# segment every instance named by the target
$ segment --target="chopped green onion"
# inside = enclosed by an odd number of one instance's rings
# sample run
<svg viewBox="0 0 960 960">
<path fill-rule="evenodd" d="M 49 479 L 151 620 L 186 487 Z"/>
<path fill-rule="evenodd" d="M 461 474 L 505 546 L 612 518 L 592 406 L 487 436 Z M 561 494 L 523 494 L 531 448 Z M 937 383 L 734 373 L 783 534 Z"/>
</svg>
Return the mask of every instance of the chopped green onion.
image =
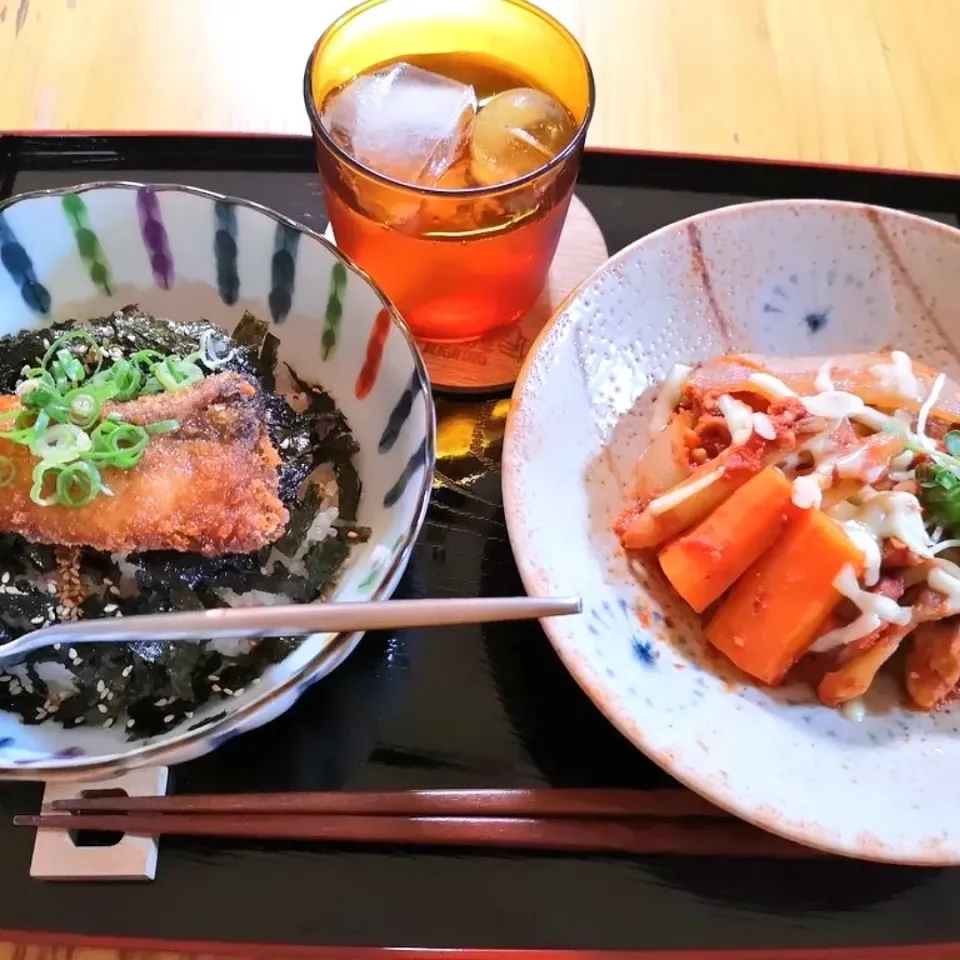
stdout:
<svg viewBox="0 0 960 960">
<path fill-rule="evenodd" d="M 146 349 L 136 352 L 130 359 L 130 361 L 148 371 L 154 363 L 161 362 L 166 359 L 165 355 L 153 349 Z"/>
<path fill-rule="evenodd" d="M 49 414 L 43 410 L 36 412 L 23 409 L 19 409 L 13 426 L 13 430 L 0 433 L 0 438 L 6 439 L 13 442 L 29 446 L 47 426 L 50 420 Z"/>
<path fill-rule="evenodd" d="M 57 501 L 56 486 L 50 496 L 44 497 L 43 490 L 48 472 L 54 472 L 54 483 L 61 465 L 44 462 L 40 462 L 34 468 L 32 474 L 33 483 L 30 493 L 30 497 L 33 502 L 41 506 L 53 506 Z"/>
<path fill-rule="evenodd" d="M 41 409 L 54 405 L 62 399 L 56 387 L 38 379 L 30 379 L 22 383 L 17 389 L 21 404 L 24 408 Z"/>
<path fill-rule="evenodd" d="M 134 400 L 139 393 L 143 382 L 143 373 L 136 364 L 124 359 L 118 359 L 112 366 L 108 372 L 111 383 L 115 391 L 113 395 L 118 401 Z"/>
<path fill-rule="evenodd" d="M 86 378 L 86 371 L 83 364 L 77 359 L 69 349 L 62 349 L 57 352 L 57 360 L 65 378 L 74 383 L 78 383 Z"/>
<path fill-rule="evenodd" d="M 185 360 L 175 357 L 169 357 L 163 361 L 152 365 L 150 369 L 152 374 L 167 391 L 174 392 L 184 389 L 194 383 L 204 379 L 204 373 L 195 362 Z"/>
<path fill-rule="evenodd" d="M 92 450 L 84 459 L 104 463 L 110 466 L 128 469 L 140 462 L 149 440 L 148 433 L 143 427 L 106 420 L 100 423 L 91 434 Z"/>
<path fill-rule="evenodd" d="M 40 460 L 52 464 L 70 462 L 79 458 L 90 450 L 92 445 L 90 436 L 80 428 L 72 424 L 61 424 L 51 426 L 39 433 L 30 446 L 31 453 Z"/>
<path fill-rule="evenodd" d="M 87 331 L 76 330 L 60 335 L 47 349 L 38 367 L 24 366 L 17 387 L 18 407 L 0 413 L 0 437 L 28 447 L 38 461 L 32 472 L 31 500 L 43 506 L 60 503 L 75 508 L 91 502 L 99 494 L 114 496 L 104 483 L 97 465 L 129 470 L 141 461 L 151 437 L 180 429 L 178 420 L 165 420 L 142 426 L 126 423 L 122 411 L 103 412 L 106 401 L 129 401 L 141 396 L 183 390 L 206 377 L 201 365 L 213 370 L 229 361 L 236 351 L 218 356 L 209 331 L 200 338 L 199 349 L 185 357 L 141 349 L 128 359 L 119 357 L 107 368 L 103 367 L 107 353 Z M 16 464 L 11 458 L 0 456 L 0 488 L 16 477 Z"/>
<path fill-rule="evenodd" d="M 184 358 L 188 361 L 200 361 L 209 369 L 214 370 L 230 362 L 236 354 L 236 349 L 230 349 L 222 355 L 218 355 L 213 344 L 213 332 L 208 330 L 201 335 L 198 350 Z"/>
<path fill-rule="evenodd" d="M 0 456 L 0 488 L 4 487 L 11 483 L 15 478 L 17 473 L 16 465 L 10 457 L 4 456 Z"/>
<path fill-rule="evenodd" d="M 178 420 L 165 420 L 145 425 L 146 432 L 151 435 L 157 435 L 178 430 L 180 425 Z"/>
<path fill-rule="evenodd" d="M 79 388 L 68 393 L 64 399 L 68 412 L 69 420 L 74 424 L 84 429 L 88 429 L 96 423 L 102 409 L 102 402 L 98 397 L 86 388 Z"/>
<path fill-rule="evenodd" d="M 81 461 L 62 468 L 56 477 L 56 492 L 58 503 L 73 508 L 78 508 L 86 505 L 94 499 L 102 487 L 101 475 L 95 466 L 85 461 Z"/>
<path fill-rule="evenodd" d="M 45 371 L 55 358 L 58 358 L 61 352 L 69 341 L 84 341 L 96 352 L 97 362 L 93 373 L 99 372 L 103 361 L 103 352 L 101 347 L 90 333 L 84 330 L 74 330 L 66 333 L 57 338 L 47 350 L 39 366 Z M 73 352 L 69 351 L 70 358 L 75 359 Z"/>
</svg>

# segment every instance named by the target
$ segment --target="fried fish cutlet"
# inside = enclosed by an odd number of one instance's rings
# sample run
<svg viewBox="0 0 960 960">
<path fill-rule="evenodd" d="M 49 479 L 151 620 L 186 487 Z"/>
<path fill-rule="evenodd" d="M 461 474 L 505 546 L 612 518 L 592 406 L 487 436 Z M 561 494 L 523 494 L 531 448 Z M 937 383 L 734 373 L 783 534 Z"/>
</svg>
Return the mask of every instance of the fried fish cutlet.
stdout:
<svg viewBox="0 0 960 960">
<path fill-rule="evenodd" d="M 280 460 L 266 430 L 262 398 L 256 386 L 238 373 L 223 373 L 209 377 L 181 391 L 140 397 L 127 403 L 104 404 L 104 415 L 115 413 L 126 423 L 143 426 L 166 420 L 177 420 L 178 430 L 152 436 L 140 463 L 132 469 L 103 468 L 100 475 L 113 496 L 102 492 L 84 507 L 41 506 L 31 501 L 32 471 L 37 462 L 27 447 L 0 439 L 0 455 L 11 458 L 17 471 L 12 482 L 0 489 L 0 532 L 15 533 L 32 542 L 68 546 L 86 546 L 99 551 L 126 553 L 159 550 L 202 553 L 206 557 L 254 552 L 278 539 L 285 530 L 289 515 L 278 495 Z M 0 412 L 18 405 L 17 397 L 0 395 Z"/>
</svg>

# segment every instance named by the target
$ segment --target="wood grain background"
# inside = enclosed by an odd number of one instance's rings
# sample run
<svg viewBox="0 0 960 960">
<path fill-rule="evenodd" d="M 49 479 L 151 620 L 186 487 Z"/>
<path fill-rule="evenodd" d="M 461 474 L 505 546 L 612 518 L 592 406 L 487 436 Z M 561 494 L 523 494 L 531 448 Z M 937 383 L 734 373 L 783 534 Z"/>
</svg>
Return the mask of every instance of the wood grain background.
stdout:
<svg viewBox="0 0 960 960">
<path fill-rule="evenodd" d="M 598 105 L 589 140 L 593 146 L 838 164 L 960 174 L 960 60 L 955 49 L 960 30 L 960 0 L 540 0 L 540 4 L 571 28 L 586 48 L 597 78 Z M 352 0 L 0 0 L 0 130 L 88 130 L 307 133 L 300 86 L 305 60 L 316 37 Z M 118 52 L 136 57 L 118 81 Z"/>
</svg>

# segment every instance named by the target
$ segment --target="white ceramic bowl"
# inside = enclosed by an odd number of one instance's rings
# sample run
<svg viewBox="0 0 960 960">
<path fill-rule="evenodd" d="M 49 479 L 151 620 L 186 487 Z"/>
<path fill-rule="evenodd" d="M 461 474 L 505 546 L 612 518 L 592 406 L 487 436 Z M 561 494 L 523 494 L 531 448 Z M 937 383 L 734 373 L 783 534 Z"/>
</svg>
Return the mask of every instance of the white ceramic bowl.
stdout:
<svg viewBox="0 0 960 960">
<path fill-rule="evenodd" d="M 100 316 L 134 302 L 146 312 L 179 320 L 206 318 L 232 332 L 245 310 L 272 321 L 271 332 L 280 339 L 279 356 L 304 380 L 327 388 L 347 418 L 360 448 L 356 461 L 363 487 L 358 520 L 374 530 L 370 542 L 354 550 L 334 594 L 334 599 L 362 600 L 388 597 L 403 571 L 428 505 L 435 455 L 434 407 L 421 355 L 402 321 L 373 282 L 319 235 L 257 204 L 183 186 L 100 183 L 18 196 L 0 205 L 0 336 L 57 320 Z M 305 688 L 337 666 L 355 647 L 361 636 L 316 634 L 236 700 L 212 701 L 169 734 L 129 743 L 120 729 L 64 729 L 52 722 L 26 728 L 12 715 L 0 713 L 0 778 L 107 778 L 137 766 L 176 763 L 201 756 L 232 736 L 265 723 L 290 707 Z"/>
<path fill-rule="evenodd" d="M 745 684 L 705 654 L 698 620 L 671 594 L 658 572 L 630 568 L 610 526 L 625 501 L 633 464 L 644 447 L 653 388 L 675 362 L 694 362 L 727 352 L 821 355 L 894 346 L 957 377 L 960 369 L 960 232 L 917 216 L 848 203 L 786 200 L 730 207 L 668 226 L 618 253 L 571 297 L 532 351 L 516 388 L 505 439 L 503 486 L 509 533 L 525 585 L 531 594 L 582 594 L 586 614 L 545 623 L 547 633 L 568 668 L 602 711 L 630 740 L 683 783 L 749 821 L 803 843 L 853 856 L 925 864 L 960 863 L 960 714 L 951 708 L 930 716 L 892 707 L 854 723 L 840 713 L 814 704 L 807 688 L 770 692 Z"/>
</svg>

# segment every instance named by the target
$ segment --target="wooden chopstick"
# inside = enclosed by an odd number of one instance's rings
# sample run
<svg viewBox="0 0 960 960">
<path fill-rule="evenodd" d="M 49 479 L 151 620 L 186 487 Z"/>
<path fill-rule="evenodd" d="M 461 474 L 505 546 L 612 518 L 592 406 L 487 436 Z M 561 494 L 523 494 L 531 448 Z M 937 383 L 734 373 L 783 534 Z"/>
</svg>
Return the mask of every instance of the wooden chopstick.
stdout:
<svg viewBox="0 0 960 960">
<path fill-rule="evenodd" d="M 667 818 L 694 817 L 727 818 L 729 814 L 690 791 L 678 787 L 645 791 L 626 789 L 503 789 L 445 790 L 207 795 L 179 795 L 163 797 L 139 797 L 117 796 L 56 800 L 48 809 L 58 812 L 87 813 L 240 814 L 246 815 L 302 814 L 428 817 L 511 817 L 530 818 L 569 817 L 587 818 L 654 817 Z"/>
<path fill-rule="evenodd" d="M 637 854 L 661 854 L 738 857 L 808 858 L 822 856 L 819 852 L 794 844 L 734 819 L 713 821 L 694 817 L 672 821 L 649 818 L 591 819 L 576 818 L 426 817 L 288 814 L 233 814 L 208 812 L 187 814 L 156 813 L 110 814 L 59 814 L 15 817 L 15 825 L 46 829 L 111 831 L 154 837 L 166 835 L 277 840 L 310 840 L 336 843 L 474 847 Z"/>
</svg>

